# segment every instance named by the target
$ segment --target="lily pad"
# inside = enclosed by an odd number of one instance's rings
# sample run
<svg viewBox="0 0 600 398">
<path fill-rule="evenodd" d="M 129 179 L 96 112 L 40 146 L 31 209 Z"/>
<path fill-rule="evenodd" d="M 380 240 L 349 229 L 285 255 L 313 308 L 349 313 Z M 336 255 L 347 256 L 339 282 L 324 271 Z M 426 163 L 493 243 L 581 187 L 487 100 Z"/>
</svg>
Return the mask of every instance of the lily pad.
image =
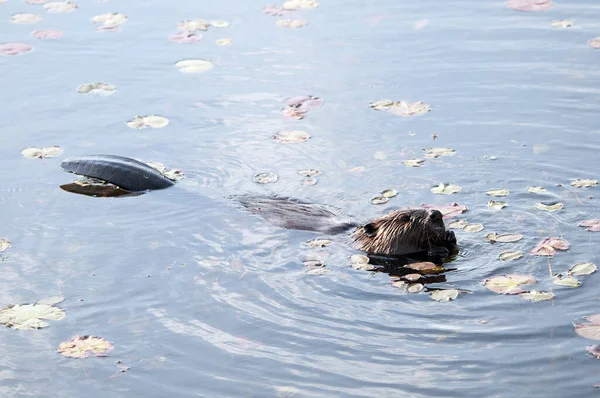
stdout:
<svg viewBox="0 0 600 398">
<path fill-rule="evenodd" d="M 519 296 L 523 299 L 533 302 L 537 302 L 551 300 L 555 298 L 555 294 L 548 292 L 544 292 L 533 290 L 529 292 L 520 293 Z"/>
<path fill-rule="evenodd" d="M 404 101 L 378 100 L 370 103 L 370 107 L 376 110 L 384 110 L 399 116 L 407 117 L 408 116 L 421 115 L 426 113 L 431 110 L 430 106 L 422 101 L 411 103 Z"/>
<path fill-rule="evenodd" d="M 552 0 L 509 0 L 504 4 L 508 7 L 518 11 L 524 11 L 528 12 L 543 11 L 549 10 L 552 6 Z"/>
<path fill-rule="evenodd" d="M 329 246 L 332 242 L 331 240 L 323 239 L 314 239 L 307 242 L 306 241 L 306 245 L 309 247 L 318 248 L 323 248 Z"/>
<path fill-rule="evenodd" d="M 424 289 L 424 285 L 419 283 L 413 283 L 407 286 L 407 291 L 410 293 L 416 293 L 421 291 Z"/>
<path fill-rule="evenodd" d="M 182 60 L 177 62 L 175 66 L 180 72 L 185 73 L 202 73 L 207 71 L 213 68 L 214 64 L 210 61 L 197 59 L 190 59 L 186 60 Z"/>
<path fill-rule="evenodd" d="M 200 19 L 198 20 L 188 20 L 178 23 L 177 27 L 180 31 L 189 32 L 194 32 L 198 30 L 207 31 L 210 23 L 204 20 Z"/>
<path fill-rule="evenodd" d="M 487 235 L 486 234 L 486 239 L 493 243 L 499 242 L 502 243 L 509 243 L 516 242 L 522 239 L 524 235 L 518 234 L 501 234 L 499 235 L 494 232 Z"/>
<path fill-rule="evenodd" d="M 78 8 L 77 4 L 66 1 L 62 2 L 49 2 L 44 4 L 43 7 L 45 9 L 50 13 L 63 13 L 70 12 Z"/>
<path fill-rule="evenodd" d="M 288 0 L 283 3 L 282 8 L 288 10 L 306 9 L 310 9 L 317 8 L 319 3 L 315 0 Z"/>
<path fill-rule="evenodd" d="M 419 167 L 423 164 L 425 160 L 423 159 L 408 159 L 402 161 L 402 164 L 408 167 Z"/>
<path fill-rule="evenodd" d="M 455 300 L 458 296 L 460 292 L 456 289 L 441 289 L 437 290 L 434 290 L 434 291 L 430 293 L 430 298 L 435 301 L 440 302 L 445 302 Z"/>
<path fill-rule="evenodd" d="M 310 275 L 324 275 L 328 273 L 330 271 L 326 268 L 311 268 L 313 269 L 309 269 L 306 273 Z"/>
<path fill-rule="evenodd" d="M 526 291 L 519 286 L 524 285 L 528 285 L 535 284 L 537 280 L 533 277 L 528 275 L 512 274 L 490 278 L 485 281 L 484 284 L 486 288 L 496 293 L 503 294 L 518 294 L 523 293 Z"/>
<path fill-rule="evenodd" d="M 494 190 L 489 190 L 487 191 L 487 195 L 491 196 L 500 197 L 508 196 L 510 193 L 510 191 L 506 189 L 492 189 Z"/>
<path fill-rule="evenodd" d="M 432 188 L 431 187 L 431 192 L 435 194 L 442 194 L 447 195 L 456 193 L 461 191 L 462 187 L 456 184 L 446 184 L 440 183 L 439 185 Z"/>
<path fill-rule="evenodd" d="M 37 15 L 38 14 L 24 13 L 19 13 L 14 15 L 10 18 L 10 22 L 17 24 L 30 24 L 35 23 L 41 20 L 41 16 Z"/>
<path fill-rule="evenodd" d="M 490 208 L 495 210 L 499 210 L 507 206 L 507 203 L 503 201 L 500 201 L 490 200 L 487 205 L 489 209 Z"/>
<path fill-rule="evenodd" d="M 387 203 L 389 200 L 390 199 L 384 196 L 375 196 L 377 197 L 373 197 L 370 201 L 371 204 L 375 205 L 379 205 Z"/>
<path fill-rule="evenodd" d="M 197 42 L 202 39 L 203 35 L 185 31 L 169 35 L 168 39 L 172 42 L 179 44 L 192 44 Z"/>
<path fill-rule="evenodd" d="M 304 142 L 310 139 L 310 135 L 304 131 L 298 130 L 283 130 L 272 136 L 272 138 L 283 144 L 298 143 Z"/>
<path fill-rule="evenodd" d="M 125 14 L 119 13 L 107 13 L 105 14 L 101 14 L 93 17 L 92 20 L 95 24 L 101 25 L 105 27 L 112 27 L 120 25 L 127 22 L 128 18 Z"/>
<path fill-rule="evenodd" d="M 62 31 L 55 29 L 47 29 L 43 30 L 36 30 L 31 33 L 32 36 L 36 38 L 41 40 L 50 39 L 56 39 L 62 37 L 63 34 Z"/>
<path fill-rule="evenodd" d="M 597 267 L 594 263 L 588 262 L 585 263 L 581 263 L 577 264 L 570 268 L 571 269 L 567 272 L 569 276 L 577 276 L 588 275 L 593 273 L 597 271 Z"/>
<path fill-rule="evenodd" d="M 33 48 L 31 45 L 23 43 L 11 43 L 6 43 L 0 44 L 0 56 L 12 56 L 28 52 L 30 52 Z"/>
<path fill-rule="evenodd" d="M 467 224 L 463 229 L 465 232 L 474 233 L 482 231 L 484 228 L 485 227 L 481 224 Z"/>
<path fill-rule="evenodd" d="M 408 268 L 419 271 L 430 271 L 435 269 L 438 267 L 432 262 L 415 262 L 417 263 L 412 263 L 407 265 L 407 269 Z"/>
<path fill-rule="evenodd" d="M 598 180 L 588 179 L 577 179 L 573 181 L 572 180 L 571 185 L 577 188 L 585 188 L 595 186 L 598 184 Z"/>
<path fill-rule="evenodd" d="M 588 43 L 591 47 L 596 49 L 600 49 L 600 37 L 595 37 L 597 38 L 590 39 L 588 42 Z"/>
<path fill-rule="evenodd" d="M 298 170 L 298 174 L 305 177 L 316 177 L 322 175 L 322 172 L 316 169 L 307 169 L 303 170 Z"/>
<path fill-rule="evenodd" d="M 45 320 L 60 320 L 64 318 L 65 314 L 64 310 L 50 305 L 36 303 L 36 304 L 11 305 L 0 310 L 0 323 L 8 327 L 21 330 L 29 330 L 38 329 L 50 325 Z"/>
<path fill-rule="evenodd" d="M 516 260 L 522 257 L 523 253 L 520 251 L 506 251 L 508 252 L 503 252 L 499 254 L 498 258 L 502 261 L 511 261 Z"/>
<path fill-rule="evenodd" d="M 545 239 L 540 243 L 533 249 L 531 250 L 530 254 L 542 256 L 550 256 L 555 254 L 557 250 L 565 251 L 570 247 L 570 243 L 562 238 L 557 238 L 551 237 Z"/>
<path fill-rule="evenodd" d="M 575 324 L 575 332 L 579 335 L 586 338 L 594 340 L 600 340 L 600 324 L 596 323 L 589 324 Z"/>
<path fill-rule="evenodd" d="M 278 176 L 276 174 L 267 172 L 265 173 L 260 173 L 255 175 L 254 177 L 254 181 L 260 184 L 274 183 L 278 180 Z"/>
<path fill-rule="evenodd" d="M 26 158 L 41 158 L 39 159 L 45 158 L 58 157 L 62 152 L 62 148 L 55 146 L 43 148 L 30 147 L 26 148 L 21 151 L 21 154 Z"/>
<path fill-rule="evenodd" d="M 302 19 L 283 19 L 285 20 L 280 20 L 276 21 L 276 25 L 277 27 L 288 28 L 301 28 L 307 25 L 307 21 Z"/>
<path fill-rule="evenodd" d="M 264 7 L 263 12 L 266 14 L 274 16 L 282 16 L 286 14 L 294 12 L 294 10 L 287 10 L 280 7 L 276 5 L 271 4 Z"/>
<path fill-rule="evenodd" d="M 106 96 L 114 93 L 117 87 L 108 83 L 100 82 L 96 82 L 98 83 L 93 83 L 83 84 L 78 87 L 77 92 L 81 94 L 98 94 Z"/>
<path fill-rule="evenodd" d="M 426 155 L 432 155 L 433 157 L 446 156 L 454 156 L 456 152 L 456 150 L 450 148 L 442 147 L 432 147 L 428 148 L 424 148 L 423 150 Z"/>
<path fill-rule="evenodd" d="M 106 356 L 113 348 L 112 344 L 103 338 L 92 336 L 77 336 L 69 340 L 60 344 L 58 348 L 58 352 L 67 357 L 76 358 L 85 358 L 91 356 Z"/>
<path fill-rule="evenodd" d="M 6 240 L 8 239 L 2 238 L 0 236 L 0 252 L 2 252 L 9 249 L 11 246 L 10 241 Z"/>
<path fill-rule="evenodd" d="M 388 198 L 392 198 L 396 196 L 398 192 L 396 190 L 392 189 L 387 189 L 380 192 L 381 196 Z"/>
<path fill-rule="evenodd" d="M 553 280 L 553 284 L 561 286 L 574 287 L 572 288 L 577 287 L 580 285 L 580 281 L 578 279 L 571 277 L 564 277 L 562 278 L 557 278 Z"/>
<path fill-rule="evenodd" d="M 548 204 L 539 202 L 541 203 L 536 203 L 535 207 L 538 209 L 550 212 L 561 210 L 565 205 L 559 202 L 549 203 Z"/>
<path fill-rule="evenodd" d="M 435 206 L 424 204 L 421 206 L 424 208 L 440 211 L 445 219 L 454 217 L 459 215 L 467 211 L 467 207 L 463 205 L 459 205 L 459 204 L 455 202 L 450 204 L 438 206 L 434 205 Z"/>
<path fill-rule="evenodd" d="M 541 187 L 528 187 L 526 192 L 539 194 L 543 194 L 547 193 L 547 190 L 545 188 Z"/>
<path fill-rule="evenodd" d="M 224 28 L 229 26 L 230 25 L 227 21 L 219 20 L 209 21 L 210 26 L 217 28 Z"/>
<path fill-rule="evenodd" d="M 447 227 L 450 229 L 463 229 L 469 224 L 466 220 L 462 219 L 461 220 L 457 220 L 449 223 Z"/>
<path fill-rule="evenodd" d="M 302 181 L 302 185 L 307 186 L 313 186 L 317 184 L 318 180 L 315 178 L 304 178 Z"/>
<path fill-rule="evenodd" d="M 156 129 L 165 127 L 169 124 L 169 120 L 165 117 L 153 115 L 149 115 L 147 116 L 138 116 L 132 120 L 127 122 L 127 126 L 133 129 L 156 128 Z"/>
<path fill-rule="evenodd" d="M 573 21 L 571 20 L 555 20 L 551 22 L 551 26 L 553 27 L 564 28 L 570 27 L 573 25 Z"/>
<path fill-rule="evenodd" d="M 588 227 L 586 231 L 596 232 L 600 232 L 600 219 L 589 219 L 591 220 L 586 220 L 579 223 L 578 225 L 582 227 Z"/>
<path fill-rule="evenodd" d="M 228 46 L 232 44 L 232 39 L 230 38 L 223 38 L 225 39 L 220 39 L 216 40 L 216 45 L 223 46 Z"/>
<path fill-rule="evenodd" d="M 405 280 L 413 282 L 418 280 L 422 278 L 422 275 L 417 273 L 412 273 L 414 274 L 410 274 L 404 275 L 404 278 Z"/>
</svg>

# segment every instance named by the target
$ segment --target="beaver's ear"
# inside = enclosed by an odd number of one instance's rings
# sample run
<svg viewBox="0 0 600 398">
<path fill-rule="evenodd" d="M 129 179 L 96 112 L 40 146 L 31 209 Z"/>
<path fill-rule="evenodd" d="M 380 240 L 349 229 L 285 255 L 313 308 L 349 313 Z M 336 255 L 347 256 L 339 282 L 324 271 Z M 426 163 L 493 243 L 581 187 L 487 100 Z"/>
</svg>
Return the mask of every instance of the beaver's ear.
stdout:
<svg viewBox="0 0 600 398">
<path fill-rule="evenodd" d="M 370 223 L 363 226 L 363 230 L 367 236 L 372 237 L 373 237 L 376 235 L 377 231 L 377 227 L 374 223 Z"/>
</svg>

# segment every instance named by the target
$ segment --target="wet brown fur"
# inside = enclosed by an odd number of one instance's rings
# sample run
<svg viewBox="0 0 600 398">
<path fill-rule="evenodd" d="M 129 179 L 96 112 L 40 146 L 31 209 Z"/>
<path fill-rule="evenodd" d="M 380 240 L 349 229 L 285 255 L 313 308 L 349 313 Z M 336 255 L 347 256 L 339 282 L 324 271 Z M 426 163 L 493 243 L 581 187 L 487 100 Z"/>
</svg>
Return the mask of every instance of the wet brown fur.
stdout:
<svg viewBox="0 0 600 398">
<path fill-rule="evenodd" d="M 426 251 L 433 247 L 444 246 L 446 231 L 442 215 L 438 210 L 433 211 L 422 209 L 406 209 L 393 211 L 363 226 L 357 227 L 352 233 L 353 247 L 371 254 L 390 256 L 395 256 Z"/>
</svg>

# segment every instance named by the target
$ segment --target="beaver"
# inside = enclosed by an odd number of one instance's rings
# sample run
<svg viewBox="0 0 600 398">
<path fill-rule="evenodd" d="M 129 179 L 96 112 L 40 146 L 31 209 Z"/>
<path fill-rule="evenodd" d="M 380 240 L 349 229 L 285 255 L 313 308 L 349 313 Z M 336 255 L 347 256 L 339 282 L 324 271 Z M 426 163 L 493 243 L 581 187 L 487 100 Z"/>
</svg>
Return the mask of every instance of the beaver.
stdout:
<svg viewBox="0 0 600 398">
<path fill-rule="evenodd" d="M 247 196 L 232 197 L 251 212 L 260 216 L 272 224 L 287 229 L 305 230 L 334 235 L 353 229 L 350 235 L 353 247 L 372 255 L 392 257 L 423 253 L 430 257 L 445 258 L 458 250 L 455 233 L 446 230 L 441 212 L 437 210 L 413 209 L 395 210 L 366 224 L 362 225 L 336 208 L 304 202 L 297 199 L 274 196 Z M 155 169 L 134 159 L 112 155 L 88 155 L 66 159 L 61 164 L 62 170 L 106 181 L 119 187 L 128 192 L 139 192 L 167 188 L 175 184 Z"/>
</svg>

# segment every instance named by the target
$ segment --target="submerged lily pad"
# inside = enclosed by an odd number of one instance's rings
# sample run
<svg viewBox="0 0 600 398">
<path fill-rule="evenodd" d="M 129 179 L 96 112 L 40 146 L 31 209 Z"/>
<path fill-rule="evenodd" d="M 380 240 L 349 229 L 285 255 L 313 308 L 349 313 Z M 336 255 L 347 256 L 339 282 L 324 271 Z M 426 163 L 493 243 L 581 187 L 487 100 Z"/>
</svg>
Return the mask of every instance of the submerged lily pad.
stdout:
<svg viewBox="0 0 600 398">
<path fill-rule="evenodd" d="M 588 275 L 597 271 L 597 266 L 594 264 L 590 262 L 585 262 L 587 263 L 580 263 L 575 265 L 568 271 L 568 275 L 571 276 L 575 276 Z"/>
<path fill-rule="evenodd" d="M 180 72 L 185 73 L 202 73 L 207 71 L 213 68 L 214 64 L 210 61 L 197 59 L 190 59 L 186 60 L 182 60 L 177 62 L 175 66 Z"/>
<path fill-rule="evenodd" d="M 539 202 L 541 203 L 536 203 L 535 207 L 538 209 L 550 212 L 561 210 L 565 205 L 559 202 L 549 203 L 548 204 Z"/>
<path fill-rule="evenodd" d="M 584 227 L 588 227 L 586 231 L 595 232 L 600 232 L 600 219 L 589 219 L 591 220 L 586 220 L 579 223 L 578 226 Z"/>
<path fill-rule="evenodd" d="M 31 33 L 32 36 L 38 39 L 44 40 L 47 39 L 56 39 L 62 37 L 63 34 L 62 31 L 55 29 L 47 29 L 43 30 L 36 30 Z"/>
<path fill-rule="evenodd" d="M 487 235 L 486 234 L 486 239 L 493 243 L 499 242 L 502 243 L 510 243 L 518 241 L 522 239 L 524 235 L 518 234 L 501 234 L 499 235 L 494 232 Z"/>
<path fill-rule="evenodd" d="M 86 94 L 90 93 L 92 94 L 109 95 L 113 94 L 117 87 L 108 83 L 100 82 L 96 82 L 98 83 L 93 83 L 83 84 L 78 87 L 77 92 L 81 94 Z"/>
<path fill-rule="evenodd" d="M 20 153 L 26 158 L 48 158 L 55 157 L 59 156 L 62 152 L 62 148 L 55 146 L 50 147 L 42 148 L 31 147 L 23 149 Z"/>
<path fill-rule="evenodd" d="M 541 187 L 528 187 L 527 190 L 527 192 L 539 194 L 543 194 L 548 192 L 547 191 L 545 188 Z"/>
<path fill-rule="evenodd" d="M 9 241 L 7 239 L 3 238 L 0 237 L 0 252 L 2 252 L 9 249 L 11 245 Z"/>
<path fill-rule="evenodd" d="M 127 126 L 133 129 L 156 128 L 156 129 L 165 127 L 169 124 L 169 120 L 165 117 L 153 115 L 149 115 L 147 116 L 138 116 L 134 119 L 127 122 Z"/>
<path fill-rule="evenodd" d="M 31 45 L 23 43 L 4 43 L 0 45 L 0 55 L 5 56 L 12 56 L 28 52 L 30 52 L 33 48 Z"/>
<path fill-rule="evenodd" d="M 11 305 L 0 310 L 0 323 L 8 327 L 21 330 L 29 330 L 38 329 L 50 325 L 45 320 L 60 320 L 64 318 L 65 314 L 64 310 L 50 305 L 37 303 L 35 304 Z"/>
<path fill-rule="evenodd" d="M 64 2 L 49 2 L 44 4 L 43 7 L 45 9 L 50 13 L 61 13 L 70 12 L 78 8 L 77 4 L 66 1 L 62 1 Z"/>
<path fill-rule="evenodd" d="M 192 44 L 197 42 L 202 39 L 203 35 L 185 31 L 169 35 L 168 39 L 172 42 L 179 44 Z"/>
<path fill-rule="evenodd" d="M 283 130 L 272 136 L 272 138 L 283 144 L 298 143 L 304 142 L 310 139 L 310 135 L 304 131 L 298 130 Z"/>
<path fill-rule="evenodd" d="M 488 203 L 487 207 L 495 210 L 499 210 L 507 206 L 507 203 L 503 201 L 500 201 L 490 200 Z"/>
<path fill-rule="evenodd" d="M 402 164 L 408 167 L 419 167 L 423 164 L 425 160 L 423 159 L 408 159 L 402 161 Z"/>
<path fill-rule="evenodd" d="M 533 276 L 516 274 L 510 274 L 509 275 L 505 275 L 487 279 L 484 283 L 486 288 L 496 293 L 503 294 L 518 294 L 527 292 L 519 286 L 524 285 L 536 284 L 536 280 Z"/>
<path fill-rule="evenodd" d="M 315 178 L 304 178 L 302 181 L 302 185 L 307 186 L 313 186 L 317 184 L 318 182 L 319 181 Z"/>
<path fill-rule="evenodd" d="M 503 252 L 499 254 L 498 258 L 502 261 L 511 261 L 516 260 L 522 257 L 523 253 L 520 251 L 506 251 L 508 252 Z"/>
<path fill-rule="evenodd" d="M 14 15 L 10 18 L 10 22 L 17 24 L 30 24 L 35 23 L 41 20 L 41 16 L 37 15 L 38 14 L 24 13 L 19 13 Z"/>
<path fill-rule="evenodd" d="M 552 0 L 506 0 L 506 6 L 515 10 L 520 11 L 534 12 L 537 11 L 544 11 L 549 10 L 552 6 Z"/>
<path fill-rule="evenodd" d="M 461 191 L 462 187 L 456 184 L 446 184 L 440 183 L 439 185 L 432 188 L 431 187 L 431 192 L 435 194 L 443 194 L 447 195 L 456 193 Z"/>
<path fill-rule="evenodd" d="M 550 237 L 545 239 L 535 247 L 535 248 L 531 250 L 530 254 L 541 256 L 550 256 L 555 254 L 557 249 L 563 251 L 567 250 L 570 246 L 569 242 L 561 238 Z"/>
<path fill-rule="evenodd" d="M 273 183 L 277 181 L 279 177 L 275 174 L 266 172 L 267 173 L 260 173 L 255 175 L 254 177 L 254 181 L 261 184 Z"/>
<path fill-rule="evenodd" d="M 276 25 L 277 27 L 288 28 L 301 28 L 307 25 L 307 21 L 302 19 L 283 19 L 285 20 L 280 20 L 276 21 Z"/>
<path fill-rule="evenodd" d="M 106 356 L 113 348 L 112 344 L 103 338 L 92 336 L 77 336 L 69 340 L 60 344 L 58 348 L 58 352 L 67 357 L 76 358 L 85 358 L 91 356 Z"/>
<path fill-rule="evenodd" d="M 529 292 L 520 293 L 519 296 L 527 301 L 536 302 L 551 300 L 555 298 L 554 294 L 550 292 L 544 292 L 533 290 Z"/>
<path fill-rule="evenodd" d="M 510 193 L 510 191 L 506 189 L 493 189 L 487 191 L 487 195 L 491 196 L 500 197 L 508 196 Z"/>
<path fill-rule="evenodd" d="M 586 338 L 594 340 L 600 340 L 600 324 L 596 323 L 592 323 L 588 324 L 575 324 L 575 332 L 579 335 Z"/>
<path fill-rule="evenodd" d="M 289 10 L 283 9 L 283 8 L 276 5 L 271 4 L 264 7 L 263 12 L 266 14 L 274 16 L 281 16 L 290 13 L 294 12 L 294 10 Z"/>
<path fill-rule="evenodd" d="M 455 300 L 458 296 L 460 292 L 456 289 L 441 289 L 437 290 L 434 290 L 434 291 L 430 293 L 430 298 L 435 301 L 440 302 L 445 302 Z"/>
<path fill-rule="evenodd" d="M 598 184 L 598 180 L 588 179 L 577 179 L 573 181 L 572 180 L 571 185 L 577 188 L 585 188 L 595 186 Z"/>
</svg>

